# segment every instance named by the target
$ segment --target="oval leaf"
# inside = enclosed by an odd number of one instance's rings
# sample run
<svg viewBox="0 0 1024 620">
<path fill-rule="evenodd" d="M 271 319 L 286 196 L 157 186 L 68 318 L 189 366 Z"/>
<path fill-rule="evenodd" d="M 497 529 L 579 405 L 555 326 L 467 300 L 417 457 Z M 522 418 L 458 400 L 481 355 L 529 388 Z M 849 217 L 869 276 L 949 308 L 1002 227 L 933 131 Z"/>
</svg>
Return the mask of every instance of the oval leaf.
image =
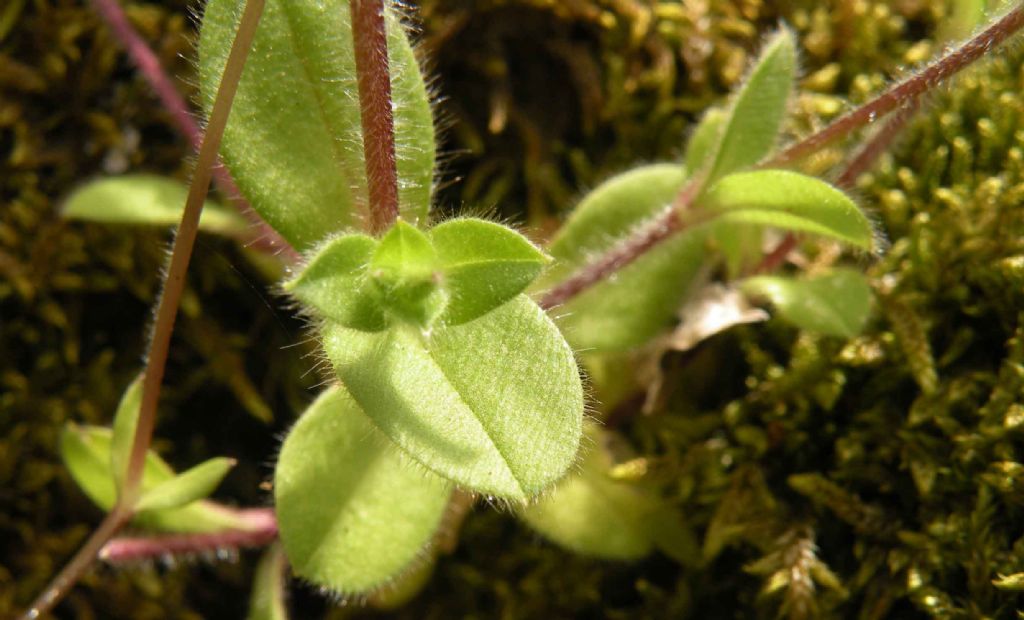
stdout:
<svg viewBox="0 0 1024 620">
<path fill-rule="evenodd" d="M 62 458 L 75 482 L 96 505 L 107 512 L 112 508 L 117 498 L 111 467 L 112 430 L 105 428 L 67 424 L 61 433 L 60 450 Z M 210 502 L 198 501 L 181 508 L 150 512 L 136 517 L 133 522 L 147 528 L 165 531 L 186 532 L 209 532 L 227 529 L 248 530 L 255 526 L 229 511 Z M 148 451 L 146 458 L 141 485 L 143 493 L 175 477 L 174 471 L 154 451 Z"/>
<path fill-rule="evenodd" d="M 466 218 L 447 221 L 430 230 L 430 236 L 438 256 L 450 298 L 449 307 L 444 318 L 446 323 L 456 325 L 475 319 L 510 300 L 523 291 L 539 274 L 549 259 L 522 235 L 502 225 L 484 220 Z"/>
<path fill-rule="evenodd" d="M 519 501 L 532 498 L 562 476 L 574 459 L 580 438 L 583 408 L 582 386 L 573 354 L 553 323 L 530 299 L 522 295 L 478 319 L 458 326 L 439 326 L 429 337 L 414 329 L 395 327 L 375 335 L 335 326 L 326 326 L 323 345 L 341 381 L 378 428 L 420 462 L 441 475 L 475 491 Z"/>
<path fill-rule="evenodd" d="M 678 234 L 658 245 L 608 279 L 588 289 L 555 311 L 568 340 L 579 350 L 606 351 L 624 350 L 642 345 L 673 322 L 677 311 L 707 260 L 704 231 L 694 230 Z M 643 167 L 615 177 L 597 187 L 580 204 L 552 242 L 548 250 L 556 261 L 537 285 L 537 290 L 551 285 L 570 275 L 594 256 L 612 249 L 620 240 L 672 202 L 685 180 L 685 172 L 677 164 L 657 164 Z"/>
<path fill-rule="evenodd" d="M 275 502 L 281 539 L 295 574 L 313 583 L 344 595 L 370 592 L 389 584 L 403 572 L 412 568 L 428 546 L 445 510 L 450 494 L 450 483 L 420 468 L 382 435 L 342 387 L 326 390 L 301 417 L 284 442 L 275 472 Z"/>
<path fill-rule="evenodd" d="M 116 492 L 120 493 L 127 472 L 127 468 L 135 436 L 141 405 L 143 381 L 143 375 L 139 375 L 130 385 L 123 395 L 115 414 L 110 452 L 110 465 Z"/>
<path fill-rule="evenodd" d="M 347 327 L 368 331 L 379 331 L 385 327 L 385 319 L 379 305 L 367 289 L 369 284 L 366 280 L 367 268 L 377 244 L 376 240 L 364 234 L 348 234 L 331 240 L 315 253 L 312 259 L 296 278 L 284 284 L 284 289 L 305 305 L 310 306 L 323 317 Z"/>
<path fill-rule="evenodd" d="M 786 112 L 790 95 L 793 89 L 796 72 L 796 54 L 794 37 L 788 29 L 782 28 L 766 44 L 744 83 L 735 95 L 722 129 L 713 160 L 709 165 L 706 183 L 710 184 L 728 174 L 757 164 L 773 150 Z"/>
<path fill-rule="evenodd" d="M 761 170 L 730 175 L 722 179 L 707 191 L 701 200 L 702 207 L 723 212 L 714 220 L 718 223 L 736 223 L 766 225 L 788 230 L 810 233 L 833 238 L 865 250 L 871 250 L 873 242 L 873 229 L 868 219 L 852 200 L 839 190 L 816 178 L 789 171 L 777 170 Z"/>
<path fill-rule="evenodd" d="M 187 186 L 175 180 L 155 175 L 137 174 L 97 180 L 78 189 L 65 201 L 62 213 L 67 218 L 117 224 L 136 224 L 166 226 L 176 225 L 180 223 L 188 191 Z M 204 204 L 199 225 L 202 231 L 227 235 L 239 235 L 248 231 L 249 225 L 239 214 L 215 202 L 208 201 Z"/>
<path fill-rule="evenodd" d="M 357 84 L 348 2 L 344 0 L 268 0 L 251 53 L 243 74 L 223 140 L 222 155 L 242 191 L 259 213 L 295 247 L 307 249 L 331 233 L 355 226 L 368 205 Z M 410 222 L 424 224 L 429 210 L 435 151 L 435 136 L 429 98 L 417 61 L 398 18 L 389 10 L 387 23 L 401 214 Z M 235 0 L 211 0 L 206 4 L 199 46 L 200 86 L 205 111 L 211 108 L 243 5 Z"/>
<path fill-rule="evenodd" d="M 648 521 L 662 509 L 661 503 L 652 495 L 634 484 L 614 480 L 607 475 L 614 462 L 604 446 L 608 435 L 595 427 L 588 427 L 585 452 L 580 469 L 557 484 L 555 489 L 521 511 L 519 516 L 534 529 L 557 544 L 581 554 L 612 559 L 639 559 L 654 549 L 654 534 Z"/>
<path fill-rule="evenodd" d="M 210 495 L 236 463 L 234 459 L 223 457 L 217 457 L 206 461 L 143 492 L 134 509 L 139 512 L 166 510 L 183 506 Z"/>
<path fill-rule="evenodd" d="M 872 291 L 864 275 L 851 269 L 837 269 L 827 274 L 806 280 L 796 280 L 782 277 L 762 276 L 751 278 L 741 283 L 741 289 L 748 295 L 767 298 L 775 307 L 780 317 L 799 328 L 830 335 L 848 338 L 858 335 L 865 325 L 870 314 Z"/>
</svg>

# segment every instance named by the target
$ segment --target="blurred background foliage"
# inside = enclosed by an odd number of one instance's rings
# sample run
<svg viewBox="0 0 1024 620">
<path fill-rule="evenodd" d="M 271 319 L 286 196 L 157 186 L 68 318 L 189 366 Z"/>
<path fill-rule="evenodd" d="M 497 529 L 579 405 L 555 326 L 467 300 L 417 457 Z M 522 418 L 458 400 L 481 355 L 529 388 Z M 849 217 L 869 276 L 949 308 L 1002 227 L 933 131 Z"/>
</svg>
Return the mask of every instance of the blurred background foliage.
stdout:
<svg viewBox="0 0 1024 620">
<path fill-rule="evenodd" d="M 851 342 L 801 335 L 780 325 L 748 326 L 712 339 L 689 358 L 675 353 L 660 360 L 667 387 L 653 416 L 633 415 L 640 402 L 627 399 L 615 419 L 640 452 L 622 474 L 654 480 L 682 508 L 703 546 L 688 569 L 659 554 L 633 565 L 577 557 L 541 541 L 508 516 L 480 507 L 465 521 L 458 547 L 440 562 L 424 593 L 395 617 L 777 617 L 947 618 L 1016 617 L 1024 568 L 1024 322 L 1024 115 L 1020 44 L 937 92 L 894 149 L 859 185 L 857 192 L 893 242 L 884 258 L 861 260 L 876 284 L 877 310 L 867 333 Z M 693 122 L 737 83 L 763 35 L 783 19 L 801 37 L 804 71 L 793 134 L 816 127 L 941 50 L 947 37 L 969 33 L 962 6 L 924 0 L 685 0 L 423 0 L 417 8 L 421 44 L 440 94 L 445 154 L 438 211 L 481 210 L 521 224 L 538 239 L 549 234 L 583 190 L 636 163 L 678 158 Z M 65 421 L 107 424 L 123 387 L 138 372 L 167 232 L 62 222 L 60 199 L 85 179 L 132 170 L 187 177 L 189 150 L 96 15 L 81 0 L 6 0 L 0 17 L 0 617 L 24 606 L 82 541 L 101 515 L 71 483 L 56 457 L 57 434 Z M 231 243 L 203 236 L 196 253 L 161 404 L 158 447 L 174 465 L 220 453 L 242 460 L 219 495 L 238 504 L 261 505 L 280 436 L 314 393 L 316 350 L 256 267 Z M 254 558 L 245 552 L 239 562 L 160 563 L 137 570 L 100 568 L 88 575 L 58 611 L 59 618 L 242 617 Z M 194 97 L 191 2 L 126 2 L 130 17 L 187 94 Z M 350 607 L 330 607 L 299 585 L 295 588 L 296 617 L 376 615 Z M 836 149 L 811 162 L 822 171 L 844 156 Z"/>
</svg>

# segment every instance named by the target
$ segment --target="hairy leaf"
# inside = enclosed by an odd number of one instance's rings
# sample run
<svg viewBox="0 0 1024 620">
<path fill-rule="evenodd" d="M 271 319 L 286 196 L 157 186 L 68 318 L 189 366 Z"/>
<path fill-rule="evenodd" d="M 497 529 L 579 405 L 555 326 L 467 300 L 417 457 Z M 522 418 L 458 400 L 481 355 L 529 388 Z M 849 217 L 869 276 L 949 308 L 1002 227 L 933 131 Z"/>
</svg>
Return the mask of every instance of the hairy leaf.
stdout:
<svg viewBox="0 0 1024 620">
<path fill-rule="evenodd" d="M 588 289 L 555 311 L 568 340 L 580 351 L 606 351 L 623 350 L 641 345 L 673 322 L 676 312 L 707 260 L 705 249 L 706 233 L 700 229 L 676 235 L 655 247 L 608 279 Z M 565 278 L 592 258 L 611 249 L 638 226 L 670 204 L 685 181 L 685 172 L 676 164 L 658 164 L 643 167 L 615 177 L 600 185 L 585 197 L 551 243 L 549 250 L 556 261 L 535 288 L 541 289 Z"/>
<path fill-rule="evenodd" d="M 315 584 L 345 595 L 371 592 L 389 584 L 403 572 L 411 569 L 427 548 L 446 507 L 452 489 L 447 481 L 421 468 L 381 434 L 344 389 L 336 386 L 322 393 L 299 420 L 284 442 L 275 472 L 275 502 L 281 539 L 295 574 Z"/>
<path fill-rule="evenodd" d="M 717 224 L 734 223 L 765 225 L 834 238 L 864 250 L 871 250 L 873 241 L 873 230 L 868 219 L 852 200 L 839 190 L 816 178 L 789 171 L 777 170 L 761 170 L 730 175 L 722 179 L 707 191 L 701 201 L 702 207 L 723 212 L 716 219 Z"/>
<path fill-rule="evenodd" d="M 850 269 L 837 269 L 824 275 L 804 280 L 796 280 L 784 277 L 762 276 L 751 278 L 741 283 L 742 290 L 749 295 L 767 298 L 775 307 L 780 317 L 801 329 L 848 338 L 859 334 L 869 318 L 872 295 L 871 289 L 863 273 Z"/>
<path fill-rule="evenodd" d="M 755 165 L 769 154 L 774 147 L 786 112 L 796 73 L 796 54 L 794 37 L 788 29 L 783 28 L 768 41 L 740 90 L 736 93 L 720 134 L 720 138 L 706 181 L 709 184 L 730 173 Z"/>
<path fill-rule="evenodd" d="M 583 409 L 582 386 L 573 354 L 553 323 L 530 299 L 522 295 L 478 319 L 458 326 L 439 326 L 429 336 L 416 329 L 398 327 L 374 334 L 328 325 L 324 331 L 324 347 L 341 381 L 378 428 L 420 462 L 441 475 L 475 491 L 518 501 L 532 498 L 562 476 L 572 462 L 579 443 Z"/>
<path fill-rule="evenodd" d="M 110 459 L 113 432 L 106 428 L 68 424 L 62 432 L 60 440 L 61 457 L 75 482 L 95 504 L 104 510 L 111 510 L 117 499 Z M 250 529 L 250 524 L 210 502 L 197 501 L 181 508 L 153 511 L 137 516 L 134 522 L 143 527 L 165 531 L 188 532 L 207 532 L 228 529 Z M 154 451 L 149 451 L 146 456 L 141 486 L 143 493 L 175 477 L 174 471 Z"/>
<path fill-rule="evenodd" d="M 368 331 L 379 331 L 386 326 L 384 315 L 375 298 L 367 289 L 370 285 L 366 278 L 366 272 L 377 242 L 369 236 L 361 234 L 348 234 L 333 239 L 318 250 L 308 264 L 297 277 L 284 284 L 284 288 L 298 300 L 314 309 L 323 317 L 347 327 Z"/>
<path fill-rule="evenodd" d="M 521 511 L 520 516 L 534 529 L 554 542 L 581 554 L 614 559 L 638 559 L 650 553 L 654 547 L 654 533 L 651 527 L 651 518 L 664 508 L 654 495 L 633 484 L 614 480 L 607 475 L 613 463 L 611 456 L 603 446 L 608 434 L 592 426 L 587 431 L 581 470 L 570 475 L 557 484 L 555 489 Z"/>
<path fill-rule="evenodd" d="M 230 470 L 237 463 L 233 458 L 217 457 L 208 460 L 188 470 L 154 486 L 143 493 L 134 508 L 140 512 L 164 510 L 181 507 L 208 496 L 213 492 Z"/>
<path fill-rule="evenodd" d="M 354 54 L 347 0 L 268 0 L 239 88 L 223 140 L 222 154 L 244 194 L 263 217 L 298 249 L 307 249 L 330 234 L 356 225 L 368 204 Z M 435 150 L 435 137 L 429 98 L 416 59 L 399 19 L 390 10 L 387 21 L 401 212 L 408 221 L 425 225 L 430 202 Z M 211 108 L 243 5 L 236 0 L 210 0 L 205 7 L 199 50 L 201 96 L 207 113 Z"/>
<path fill-rule="evenodd" d="M 183 213 L 188 191 L 185 185 L 173 179 L 155 175 L 134 174 L 93 181 L 78 189 L 64 202 L 63 215 L 67 218 L 117 224 L 138 224 L 168 226 L 179 224 Z M 204 205 L 199 224 L 202 231 L 227 235 L 238 235 L 244 233 L 250 225 L 237 213 L 215 202 L 207 201 Z"/>
<path fill-rule="evenodd" d="M 120 493 L 126 475 L 141 406 L 143 382 L 143 376 L 141 375 L 132 382 L 124 393 L 115 414 L 110 454 L 110 469 L 112 473 L 116 492 Z"/>
<path fill-rule="evenodd" d="M 548 260 L 546 256 L 519 233 L 499 224 L 483 220 L 466 218 L 447 221 L 431 229 L 430 236 L 438 255 L 446 286 L 451 297 L 445 319 L 448 324 L 461 324 L 483 315 L 518 295 L 538 276 Z"/>
</svg>

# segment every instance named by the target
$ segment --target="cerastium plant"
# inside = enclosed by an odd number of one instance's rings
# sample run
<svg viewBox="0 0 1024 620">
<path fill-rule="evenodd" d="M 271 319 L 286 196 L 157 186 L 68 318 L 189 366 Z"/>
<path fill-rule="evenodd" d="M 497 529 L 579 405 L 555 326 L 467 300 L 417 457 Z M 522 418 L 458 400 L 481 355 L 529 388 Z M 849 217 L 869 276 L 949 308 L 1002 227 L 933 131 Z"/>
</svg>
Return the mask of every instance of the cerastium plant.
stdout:
<svg viewBox="0 0 1024 620">
<path fill-rule="evenodd" d="M 683 161 L 646 165 L 608 180 L 587 195 L 544 249 L 505 225 L 473 217 L 432 221 L 436 142 L 430 97 L 399 10 L 379 0 L 209 0 L 204 9 L 199 46 L 200 83 L 208 122 L 189 191 L 165 179 L 137 176 L 95 182 L 68 198 L 68 216 L 115 221 L 165 222 L 171 214 L 182 214 L 156 317 L 146 369 L 125 393 L 111 429 L 68 426 L 60 451 L 77 483 L 109 516 L 24 616 L 31 619 L 51 609 L 97 555 L 110 559 L 229 546 L 273 545 L 260 569 L 252 617 L 283 618 L 283 564 L 297 576 L 341 596 L 363 596 L 390 587 L 434 561 L 434 541 L 446 511 L 478 495 L 514 510 L 539 533 L 577 552 L 621 560 L 641 557 L 655 548 L 688 562 L 684 519 L 649 488 L 609 477 L 606 472 L 628 449 L 613 432 L 585 419 L 586 396 L 578 364 L 589 367 L 596 392 L 601 393 L 601 365 L 619 353 L 646 347 L 687 347 L 730 324 L 766 318 L 746 300 L 766 299 L 796 327 L 841 337 L 854 336 L 867 321 L 871 289 L 856 269 L 834 268 L 795 278 L 768 275 L 805 236 L 827 239 L 862 253 L 878 251 L 879 234 L 843 189 L 873 161 L 925 93 L 999 44 L 1024 25 L 1024 8 L 1018 6 L 962 46 L 811 136 L 779 148 L 798 69 L 795 37 L 784 27 L 769 37 L 743 83 L 726 104 L 708 110 L 690 138 Z M 241 193 L 271 229 L 257 229 L 288 265 L 283 290 L 309 320 L 335 380 L 309 406 L 284 440 L 273 476 L 274 509 L 231 509 L 206 499 L 234 463 L 217 457 L 177 475 L 149 448 L 173 322 L 197 229 L 247 236 L 253 228 L 212 203 L 200 219 L 218 150 Z M 798 171 L 803 159 L 887 114 L 893 118 L 849 158 L 833 184 Z M 127 525 L 164 534 L 114 538 Z M 95 0 L 114 25 L 120 17 L 113 2 Z M 672 337 L 663 337 L 683 307 L 690 308 Z"/>
</svg>

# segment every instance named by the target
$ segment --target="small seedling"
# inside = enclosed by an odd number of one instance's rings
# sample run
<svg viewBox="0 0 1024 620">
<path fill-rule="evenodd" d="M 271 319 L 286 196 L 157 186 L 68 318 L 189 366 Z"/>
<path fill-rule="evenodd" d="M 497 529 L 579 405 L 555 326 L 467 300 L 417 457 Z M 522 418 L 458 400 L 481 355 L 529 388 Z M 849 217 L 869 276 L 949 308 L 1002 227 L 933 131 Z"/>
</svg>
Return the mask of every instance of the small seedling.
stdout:
<svg viewBox="0 0 1024 620">
<path fill-rule="evenodd" d="M 769 274 L 804 237 L 829 241 L 863 255 L 880 251 L 880 234 L 842 188 L 798 171 L 804 158 L 888 114 L 894 123 L 868 137 L 840 174 L 841 187 L 866 168 L 926 93 L 1024 26 L 1024 6 L 1015 8 L 962 46 L 811 136 L 786 146 L 778 144 L 798 73 L 796 39 L 785 27 L 773 34 L 730 101 L 706 111 L 680 161 L 645 165 L 612 178 L 587 194 L 543 249 L 509 226 L 477 218 L 432 219 L 436 142 L 430 97 L 399 11 L 381 0 L 318 1 L 209 0 L 199 38 L 199 74 L 207 125 L 190 189 L 144 176 L 97 181 L 68 198 L 67 216 L 106 221 L 166 224 L 170 214 L 182 215 L 143 374 L 126 392 L 111 429 L 68 427 L 60 442 L 63 459 L 83 491 L 109 515 L 68 566 L 24 615 L 32 619 L 51 609 L 93 560 L 222 545 L 272 545 L 259 568 L 251 618 L 284 618 L 283 566 L 294 575 L 340 596 L 361 597 L 422 585 L 437 554 L 437 533 L 446 512 L 472 494 L 511 509 L 536 531 L 573 551 L 602 558 L 637 559 L 657 549 L 684 563 L 694 563 L 694 543 L 679 512 L 620 466 L 632 452 L 610 428 L 585 419 L 584 366 L 597 393 L 605 391 L 599 367 L 604 357 L 661 343 L 688 301 L 702 300 L 715 277 L 732 304 L 769 301 L 778 317 L 803 330 L 846 339 L 859 333 L 870 315 L 872 291 L 859 271 L 844 267 L 794 277 Z M 163 366 L 196 230 L 245 236 L 241 219 L 210 203 L 201 217 L 218 150 L 240 191 L 273 232 L 268 243 L 290 270 L 281 287 L 307 319 L 331 368 L 331 384 L 308 406 L 285 439 L 273 471 L 273 511 L 230 510 L 207 499 L 234 462 L 217 457 L 177 475 L 150 449 Z M 687 346 L 729 326 L 687 315 Z M 167 535 L 127 540 L 114 537 L 128 523 Z M 765 241 L 781 232 L 781 241 L 765 253 Z M 752 316 L 737 310 L 736 324 Z"/>
</svg>

